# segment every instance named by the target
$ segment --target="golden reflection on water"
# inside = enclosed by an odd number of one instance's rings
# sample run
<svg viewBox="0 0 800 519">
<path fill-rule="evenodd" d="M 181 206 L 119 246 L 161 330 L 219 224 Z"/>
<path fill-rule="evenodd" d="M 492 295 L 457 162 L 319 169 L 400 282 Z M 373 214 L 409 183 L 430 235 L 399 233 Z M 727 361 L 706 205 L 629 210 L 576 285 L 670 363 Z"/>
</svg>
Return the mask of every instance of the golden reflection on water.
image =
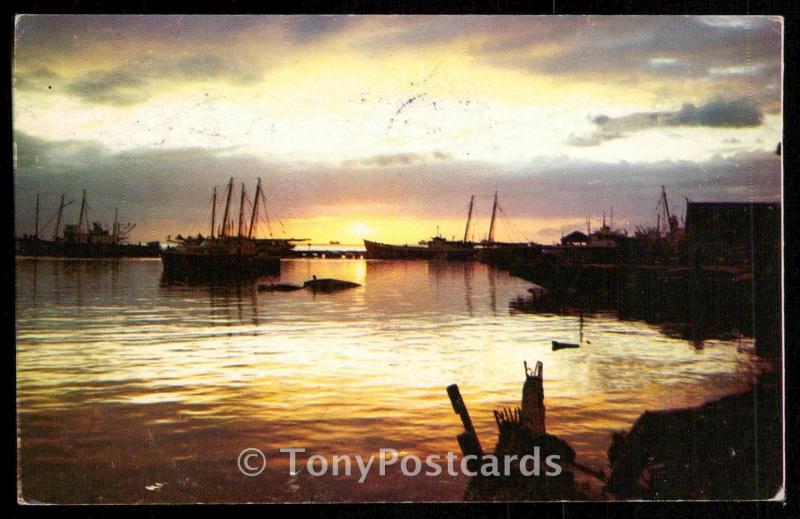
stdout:
<svg viewBox="0 0 800 519">
<path fill-rule="evenodd" d="M 284 260 L 280 277 L 261 281 L 301 283 L 315 275 L 359 282 L 360 288 L 331 294 L 257 292 L 255 285 L 221 289 L 160 286 L 161 262 L 146 260 L 106 261 L 22 260 L 17 261 L 17 375 L 22 495 L 27 499 L 53 502 L 211 502 L 311 500 L 460 500 L 467 478 L 370 477 L 363 485 L 350 478 L 291 478 L 282 448 L 305 447 L 309 454 L 376 454 L 384 447 L 421 456 L 459 451 L 455 438 L 462 427 L 447 398 L 445 386 L 458 382 L 485 450 L 496 442 L 495 408 L 520 405 L 524 361 L 543 361 L 548 430 L 573 444 L 580 462 L 602 469 L 611 431 L 629 427 L 642 411 L 696 404 L 746 387 L 758 367 L 753 356 L 737 351 L 737 342 L 708 341 L 701 350 L 643 323 L 618 321 L 612 316 L 585 317 L 581 328 L 585 343 L 579 350 L 550 351 L 551 340 L 577 342 L 581 327 L 579 316 L 510 314 L 507 303 L 531 285 L 479 263 L 443 263 L 419 261 Z M 236 469 L 236 456 L 245 447 L 258 447 L 268 454 L 268 468 L 259 478 L 245 478 Z"/>
</svg>

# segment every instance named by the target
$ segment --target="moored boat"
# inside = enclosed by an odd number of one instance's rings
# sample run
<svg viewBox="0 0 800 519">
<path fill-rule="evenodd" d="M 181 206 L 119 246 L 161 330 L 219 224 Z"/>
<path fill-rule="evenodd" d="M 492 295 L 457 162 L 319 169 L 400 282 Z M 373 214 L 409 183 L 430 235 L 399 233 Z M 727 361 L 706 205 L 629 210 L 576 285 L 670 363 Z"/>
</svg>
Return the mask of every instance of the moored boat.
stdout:
<svg viewBox="0 0 800 519">
<path fill-rule="evenodd" d="M 65 224 L 61 233 L 64 208 L 73 202 L 65 202 L 65 195 L 62 194 L 58 212 L 54 215 L 56 219 L 52 239 L 43 238 L 39 221 L 39 196 L 36 197 L 36 209 L 35 230 L 32 235 L 25 234 L 14 242 L 16 256 L 45 257 L 83 258 L 99 259 L 129 257 L 158 257 L 160 249 L 159 241 L 134 244 L 128 242 L 128 236 L 135 224 L 120 224 L 117 213 L 110 231 L 98 222 L 89 222 L 86 198 L 86 193 L 84 189 L 79 216 L 77 224 Z"/>
<path fill-rule="evenodd" d="M 470 260 L 475 258 L 476 253 L 475 244 L 469 240 L 469 236 L 474 200 L 474 195 L 470 201 L 468 216 L 463 240 L 450 240 L 438 235 L 427 241 L 420 241 L 418 245 L 397 245 L 381 243 L 364 239 L 366 251 L 366 259 L 419 259 L 430 260 L 434 259 L 455 260 Z"/>
<path fill-rule="evenodd" d="M 177 245 L 163 250 L 161 256 L 164 269 L 164 277 L 168 280 L 195 281 L 205 281 L 212 282 L 256 276 L 265 273 L 276 273 L 280 271 L 280 257 L 295 246 L 287 239 L 254 239 L 258 217 L 259 205 L 264 198 L 259 178 L 248 227 L 245 223 L 245 207 L 247 199 L 244 183 L 242 185 L 238 224 L 238 231 L 234 232 L 230 214 L 233 186 L 233 177 L 228 184 L 223 218 L 220 227 L 216 230 L 216 187 L 212 197 L 211 233 L 208 237 L 198 236 L 194 238 L 176 238 Z"/>
<path fill-rule="evenodd" d="M 474 246 L 471 242 L 453 241 L 438 236 L 433 238 L 423 246 L 398 245 L 388 244 L 364 240 L 367 259 L 418 259 L 431 260 L 435 259 L 458 260 L 469 260 L 474 258 L 475 254 Z"/>
<path fill-rule="evenodd" d="M 165 278 L 172 280 L 206 280 L 211 281 L 244 277 L 257 275 L 260 271 L 255 252 L 253 241 L 222 237 L 223 238 L 210 238 L 182 243 L 178 246 L 164 249 L 161 254 Z"/>
</svg>

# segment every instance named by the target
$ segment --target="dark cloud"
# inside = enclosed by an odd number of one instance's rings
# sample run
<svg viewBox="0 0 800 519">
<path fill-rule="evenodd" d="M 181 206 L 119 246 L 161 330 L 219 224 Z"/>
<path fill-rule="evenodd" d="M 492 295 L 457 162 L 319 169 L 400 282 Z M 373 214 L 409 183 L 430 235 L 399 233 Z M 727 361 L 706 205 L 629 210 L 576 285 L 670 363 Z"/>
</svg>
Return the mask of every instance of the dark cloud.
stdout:
<svg viewBox="0 0 800 519">
<path fill-rule="evenodd" d="M 595 146 L 607 141 L 623 137 L 628 133 L 658 127 L 699 126 L 718 128 L 743 128 L 760 126 L 763 121 L 763 113 L 751 100 L 745 98 L 731 101 L 715 100 L 698 107 L 690 103 L 685 103 L 680 110 L 674 111 L 647 112 L 637 113 L 619 117 L 611 117 L 604 115 L 593 117 L 592 122 L 599 127 L 597 131 L 587 136 L 571 135 L 567 142 L 574 146 Z"/>
<path fill-rule="evenodd" d="M 378 165 L 357 168 L 333 167 L 316 164 L 270 162 L 249 155 L 203 149 L 138 149 L 115 153 L 96 142 L 68 141 L 47 141 L 17 132 L 16 137 L 15 187 L 17 232 L 27 232 L 33 219 L 33 198 L 41 192 L 43 213 L 52 213 L 62 192 L 70 199 L 78 198 L 82 189 L 88 190 L 92 218 L 109 222 L 117 205 L 124 220 L 138 222 L 135 239 L 163 238 L 166 234 L 204 231 L 209 215 L 211 187 L 224 186 L 231 174 L 246 181 L 251 190 L 257 176 L 263 178 L 271 213 L 284 219 L 336 215 L 395 217 L 458 218 L 464 216 L 470 195 L 477 195 L 475 214 L 479 220 L 488 217 L 492 194 L 497 187 L 505 214 L 516 217 L 584 219 L 588 215 L 598 216 L 613 205 L 615 215 L 636 224 L 651 223 L 661 184 L 666 185 L 679 213 L 683 196 L 695 200 L 778 200 L 781 192 L 781 158 L 771 150 L 716 157 L 703 162 L 667 161 L 652 163 L 607 163 L 566 159 L 540 159 L 523 168 L 510 169 L 486 163 L 449 160 L 403 164 L 388 168 Z M 65 218 L 74 220 L 76 208 L 72 207 Z"/>
<path fill-rule="evenodd" d="M 52 90 L 54 84 L 58 85 L 62 79 L 60 75 L 46 67 L 39 66 L 30 69 L 23 74 L 15 73 L 13 77 L 13 84 L 15 89 L 32 91 L 33 90 L 44 91 L 49 89 Z"/>
<path fill-rule="evenodd" d="M 66 85 L 66 91 L 88 102 L 100 104 L 130 105 L 140 102 L 147 97 L 145 90 L 146 83 L 140 79 L 128 73 L 118 71 L 110 72 L 101 71 L 87 75 Z"/>
<path fill-rule="evenodd" d="M 583 136 L 571 134 L 567 140 L 567 144 L 578 147 L 590 147 L 599 145 L 604 142 L 622 137 L 622 134 L 618 133 L 610 132 L 597 131 L 589 135 Z"/>
<path fill-rule="evenodd" d="M 379 154 L 363 158 L 347 160 L 342 162 L 342 166 L 349 168 L 391 167 L 396 166 L 406 166 L 416 164 L 423 164 L 428 162 L 452 160 L 452 156 L 448 153 L 440 151 L 436 151 L 429 154 L 411 153 Z"/>
<path fill-rule="evenodd" d="M 87 102 L 127 105 L 143 102 L 150 98 L 159 81 L 196 81 L 220 79 L 236 85 L 260 80 L 266 69 L 262 60 L 256 60 L 246 52 L 229 52 L 237 33 L 262 26 L 267 30 L 287 32 L 279 17 L 187 16 L 23 15 L 16 20 L 14 87 L 21 90 L 62 90 Z M 85 60 L 99 48 L 116 52 L 125 51 L 119 65 L 109 69 L 86 70 Z M 68 58 L 77 59 L 79 75 L 67 80 L 51 70 L 52 63 Z M 151 52 L 163 50 L 166 46 L 171 52 Z"/>
<path fill-rule="evenodd" d="M 586 77 L 628 83 L 651 79 L 680 78 L 691 81 L 702 80 L 722 80 L 720 71 L 731 70 L 737 72 L 741 81 L 755 82 L 759 85 L 780 81 L 782 46 L 782 23 L 775 18 L 757 17 L 738 18 L 741 23 L 711 25 L 698 17 L 655 16 L 651 17 L 566 17 L 556 20 L 549 19 L 519 20 L 497 32 L 484 44 L 475 50 L 476 56 L 504 66 L 518 68 L 541 74 Z"/>
<path fill-rule="evenodd" d="M 287 44 L 293 49 L 325 44 L 327 38 L 351 31 L 355 50 L 372 58 L 402 50 L 459 43 L 465 54 L 477 62 L 529 72 L 536 75 L 612 82 L 627 87 L 650 80 L 694 82 L 706 92 L 717 88 L 725 91 L 752 90 L 754 101 L 767 113 L 781 112 L 782 59 L 782 21 L 776 17 L 738 17 L 722 20 L 700 17 L 672 16 L 553 16 L 199 16 L 177 15 L 138 16 L 104 15 L 27 15 L 17 18 L 15 49 L 19 86 L 33 81 L 26 69 L 47 64 L 60 56 L 83 56 L 87 51 L 98 48 L 155 50 L 157 55 L 168 47 L 169 55 L 161 54 L 171 79 L 231 75 L 238 80 L 263 73 L 252 69 L 268 55 L 279 61 Z M 125 67 L 112 73 L 134 73 L 126 62 Z M 253 44 L 246 50 L 240 45 L 245 41 Z M 358 38 L 361 27 L 370 28 Z M 158 69 L 158 63 L 151 62 L 149 66 Z M 181 61 L 184 54 L 194 56 Z"/>
<path fill-rule="evenodd" d="M 236 64 L 215 55 L 196 55 L 178 59 L 156 58 L 148 58 L 108 71 L 101 70 L 88 73 L 74 80 L 65 82 L 65 91 L 89 103 L 123 105 L 130 105 L 144 102 L 152 96 L 155 83 L 167 79 L 185 81 L 199 81 L 218 78 L 235 83 L 248 83 L 258 80 L 260 75 L 251 69 L 240 70 Z M 29 81 L 30 74 L 17 75 L 17 88 L 30 89 L 35 87 L 42 88 L 42 81 Z"/>
<path fill-rule="evenodd" d="M 332 35 L 341 32 L 358 24 L 361 19 L 356 16 L 322 15 L 317 16 L 304 16 L 288 18 L 287 21 L 289 25 L 291 33 L 296 41 L 301 42 L 309 42 L 323 37 Z"/>
<path fill-rule="evenodd" d="M 125 15 L 44 15 L 21 15 L 16 19 L 15 41 L 17 54 L 26 56 L 33 52 L 56 49 L 62 52 L 80 51 L 93 43 L 114 42 L 118 44 L 137 42 L 146 44 L 167 41 L 179 47 L 199 45 L 205 47 L 231 43 L 237 36 L 250 31 L 259 31 L 264 35 L 275 34 L 296 42 L 310 41 L 328 35 L 332 35 L 366 21 L 365 17 L 342 15 L 170 15 L 166 14 L 133 16 Z"/>
<path fill-rule="evenodd" d="M 662 114 L 666 126 L 698 126 L 738 128 L 758 126 L 763 122 L 763 112 L 749 99 L 744 98 L 734 101 L 713 101 L 696 108 L 692 103 L 684 104 L 679 112 Z"/>
<path fill-rule="evenodd" d="M 465 49 L 475 60 L 506 68 L 521 70 L 540 76 L 553 76 L 611 82 L 627 87 L 649 80 L 687 81 L 728 89 L 753 90 L 756 101 L 771 114 L 780 112 L 780 88 L 782 80 L 782 21 L 775 17 L 736 17 L 721 21 L 709 18 L 685 16 L 499 16 L 463 17 L 414 17 L 386 20 L 384 24 L 394 30 L 379 33 L 362 45 L 362 52 L 373 54 L 378 49 L 389 51 L 395 48 L 450 44 L 462 41 Z"/>
<path fill-rule="evenodd" d="M 202 45 L 206 42 L 226 42 L 228 38 L 244 31 L 260 28 L 279 28 L 283 17 L 259 16 L 168 15 L 133 16 L 127 15 L 19 15 L 15 27 L 15 54 L 21 58 L 35 57 L 44 58 L 47 52 L 69 53 L 83 50 L 95 43 L 112 43 L 119 45 L 134 43 L 151 44 L 168 40 L 179 47 L 183 44 Z"/>
<path fill-rule="evenodd" d="M 711 69 L 740 65 L 752 72 L 758 71 L 763 64 L 780 65 L 782 46 L 782 22 L 776 17 L 737 17 L 721 22 L 698 16 L 458 16 L 441 17 L 424 16 L 420 17 L 390 17 L 376 22 L 394 31 L 378 34 L 364 44 L 363 50 L 368 51 L 382 47 L 413 46 L 447 44 L 466 39 L 469 51 L 477 58 L 491 61 L 500 65 L 559 75 L 577 74 L 628 79 L 630 73 L 672 74 L 677 70 L 696 77 L 707 76 Z"/>
</svg>

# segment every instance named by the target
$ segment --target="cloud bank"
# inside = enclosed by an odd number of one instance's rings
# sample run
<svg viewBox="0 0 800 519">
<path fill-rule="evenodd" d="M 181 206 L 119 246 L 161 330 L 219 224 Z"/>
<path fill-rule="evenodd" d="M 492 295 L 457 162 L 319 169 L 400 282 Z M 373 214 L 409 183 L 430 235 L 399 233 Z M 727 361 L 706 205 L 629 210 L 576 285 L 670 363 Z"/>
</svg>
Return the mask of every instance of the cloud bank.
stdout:
<svg viewBox="0 0 800 519">
<path fill-rule="evenodd" d="M 660 127 L 699 126 L 714 128 L 747 128 L 761 125 L 764 117 L 762 111 L 749 99 L 743 98 L 734 101 L 719 100 L 711 101 L 698 107 L 691 103 L 685 103 L 678 111 L 642 112 L 619 117 L 610 117 L 605 115 L 595 116 L 592 120 L 599 130 L 586 137 L 572 136 L 568 142 L 575 146 L 594 146 L 606 141 L 624 137 L 626 133 Z"/>
<path fill-rule="evenodd" d="M 27 232 L 33 220 L 32 201 L 39 192 L 44 213 L 53 213 L 61 193 L 67 193 L 67 199 L 79 200 L 81 189 L 88 190 L 91 217 L 110 222 L 116 206 L 126 221 L 138 221 L 141 239 L 163 239 L 165 235 L 204 229 L 210 213 L 210 197 L 213 186 L 223 187 L 231 175 L 253 188 L 257 176 L 263 178 L 271 214 L 284 220 L 330 216 L 365 217 L 463 218 L 470 195 L 477 195 L 476 216 L 486 218 L 490 209 L 492 194 L 497 187 L 504 212 L 510 217 L 540 219 L 575 218 L 581 221 L 588 215 L 598 216 L 613 205 L 617 221 L 635 225 L 652 223 L 661 184 L 666 185 L 675 206 L 681 208 L 684 196 L 692 200 L 749 201 L 780 201 L 781 158 L 771 152 L 743 152 L 702 162 L 668 161 L 647 164 L 582 161 L 563 159 L 541 159 L 519 169 L 504 169 L 487 163 L 441 160 L 431 157 L 408 163 L 392 160 L 391 168 L 367 156 L 358 168 L 312 164 L 269 162 L 251 155 L 203 149 L 135 150 L 115 153 L 95 142 L 46 141 L 17 132 L 15 180 L 17 232 Z"/>
</svg>

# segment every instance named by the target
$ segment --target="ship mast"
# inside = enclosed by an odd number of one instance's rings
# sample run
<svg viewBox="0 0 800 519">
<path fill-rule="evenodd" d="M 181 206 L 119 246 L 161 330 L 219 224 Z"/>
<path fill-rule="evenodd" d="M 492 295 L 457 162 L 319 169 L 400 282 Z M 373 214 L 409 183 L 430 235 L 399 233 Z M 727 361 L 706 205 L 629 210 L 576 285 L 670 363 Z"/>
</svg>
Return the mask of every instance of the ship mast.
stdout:
<svg viewBox="0 0 800 519">
<path fill-rule="evenodd" d="M 253 206 L 249 228 L 248 233 L 248 238 L 252 238 L 255 227 L 257 217 L 259 200 L 262 195 L 261 180 L 259 176 L 257 183 L 256 193 L 255 193 Z"/>
<path fill-rule="evenodd" d="M 217 190 L 216 185 L 213 190 L 212 201 L 211 229 L 210 234 L 210 238 L 214 238 L 215 231 L 216 209 L 216 204 Z"/>
<path fill-rule="evenodd" d="M 56 240 L 58 237 L 58 233 L 60 228 L 62 217 L 64 206 L 64 202 L 65 194 L 62 193 L 56 224 L 53 236 L 53 240 Z"/>
<path fill-rule="evenodd" d="M 490 224 L 488 237 L 487 241 L 490 243 L 494 243 L 494 232 L 495 228 L 496 214 L 498 203 L 497 191 L 496 190 L 494 197 L 491 219 Z"/>
<path fill-rule="evenodd" d="M 79 232 L 81 230 L 85 216 L 86 196 L 86 192 L 87 191 L 83 190 L 81 206 L 79 215 L 78 228 Z M 88 231 L 88 220 L 87 222 L 87 233 Z"/>
<path fill-rule="evenodd" d="M 243 181 L 242 186 L 240 200 L 240 208 L 238 222 L 238 237 L 243 237 L 244 217 L 244 209 L 246 192 L 245 191 L 245 185 Z"/>
<path fill-rule="evenodd" d="M 676 230 L 677 222 L 677 217 L 674 222 L 672 216 L 670 215 L 667 197 L 666 195 L 665 186 L 662 185 L 662 202 L 663 200 L 665 214 L 669 231 L 670 234 L 674 234 Z"/>
<path fill-rule="evenodd" d="M 39 201 L 40 201 L 39 197 L 39 193 L 37 191 L 36 202 L 35 228 L 34 237 L 37 240 L 39 236 Z"/>
<path fill-rule="evenodd" d="M 228 226 L 229 210 L 232 196 L 233 182 L 233 178 L 231 178 L 228 184 L 226 202 L 223 218 L 222 228 L 221 235 L 223 238 L 227 236 Z"/>
<path fill-rule="evenodd" d="M 116 244 L 119 242 L 119 228 L 118 213 L 118 209 L 119 208 L 115 207 L 115 217 L 113 226 L 112 231 L 112 235 L 113 243 Z"/>
<path fill-rule="evenodd" d="M 475 196 L 472 194 L 470 201 L 467 220 L 465 229 L 464 238 L 465 242 L 469 241 L 469 234 L 470 228 L 473 209 L 474 200 Z"/>
</svg>

